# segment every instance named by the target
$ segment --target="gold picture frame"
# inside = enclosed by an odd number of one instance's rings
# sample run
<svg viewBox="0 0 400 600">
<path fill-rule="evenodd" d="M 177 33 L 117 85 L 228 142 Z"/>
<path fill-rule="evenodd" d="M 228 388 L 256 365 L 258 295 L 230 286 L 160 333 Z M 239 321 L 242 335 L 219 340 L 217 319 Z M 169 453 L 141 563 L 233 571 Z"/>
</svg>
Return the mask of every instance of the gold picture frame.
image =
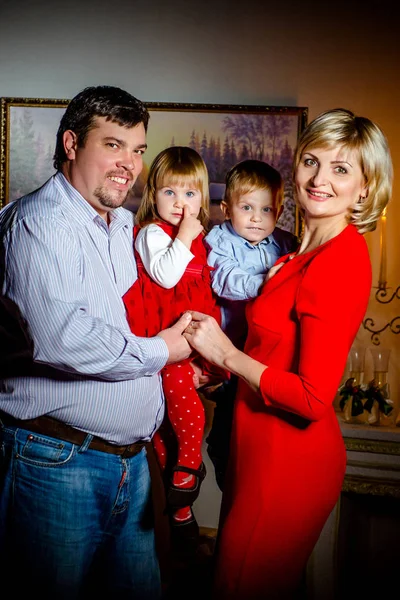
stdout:
<svg viewBox="0 0 400 600">
<path fill-rule="evenodd" d="M 291 174 L 293 153 L 299 135 L 307 123 L 308 107 L 248 105 L 194 104 L 146 102 L 150 117 L 147 139 L 148 149 L 144 157 L 144 168 L 126 205 L 135 212 L 138 205 L 151 161 L 163 148 L 173 145 L 184 145 L 193 147 L 201 154 L 207 165 L 210 177 L 211 219 L 218 222 L 219 203 L 223 195 L 225 173 L 235 163 L 248 157 L 267 161 L 280 171 L 285 181 L 285 201 L 284 210 L 278 223 L 283 228 L 298 234 L 300 230 L 300 216 L 293 199 Z M 70 100 L 1 97 L 0 102 L 0 207 L 42 185 L 54 172 L 52 161 L 58 124 Z"/>
</svg>

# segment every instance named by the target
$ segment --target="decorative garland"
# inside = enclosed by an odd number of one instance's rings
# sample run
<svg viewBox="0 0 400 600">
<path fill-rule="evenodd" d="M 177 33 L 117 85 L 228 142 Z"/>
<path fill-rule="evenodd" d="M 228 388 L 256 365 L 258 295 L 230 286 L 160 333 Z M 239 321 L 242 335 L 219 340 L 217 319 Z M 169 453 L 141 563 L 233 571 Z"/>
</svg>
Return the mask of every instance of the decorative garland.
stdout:
<svg viewBox="0 0 400 600">
<path fill-rule="evenodd" d="M 379 409 L 386 417 L 392 412 L 393 408 L 393 402 L 389 400 L 388 385 L 380 386 L 377 385 L 375 379 L 374 379 L 369 382 L 368 387 L 365 394 L 366 398 L 364 405 L 364 409 L 371 413 L 374 402 L 378 402 Z"/>
<path fill-rule="evenodd" d="M 340 389 L 339 393 L 342 397 L 339 404 L 342 411 L 344 410 L 346 404 L 351 398 L 353 399 L 352 404 L 351 416 L 357 416 L 363 413 L 364 409 L 363 401 L 366 397 L 364 391 L 360 385 L 354 385 L 355 379 L 353 378 L 349 378 Z"/>
<path fill-rule="evenodd" d="M 351 417 L 355 417 L 361 414 L 365 410 L 371 413 L 374 403 L 377 402 L 380 411 L 387 417 L 393 410 L 393 402 L 389 398 L 388 385 L 387 383 L 382 386 L 377 385 L 374 378 L 368 384 L 368 386 L 355 384 L 355 378 L 349 378 L 339 389 L 339 394 L 342 397 L 339 404 L 341 410 L 343 411 L 348 401 L 352 399 Z"/>
</svg>

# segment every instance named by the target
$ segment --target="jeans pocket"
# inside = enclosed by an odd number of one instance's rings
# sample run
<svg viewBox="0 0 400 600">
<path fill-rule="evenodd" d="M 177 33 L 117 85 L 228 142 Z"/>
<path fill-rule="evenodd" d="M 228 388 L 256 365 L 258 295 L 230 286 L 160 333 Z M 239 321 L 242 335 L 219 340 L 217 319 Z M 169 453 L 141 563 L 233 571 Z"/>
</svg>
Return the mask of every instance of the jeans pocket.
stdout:
<svg viewBox="0 0 400 600">
<path fill-rule="evenodd" d="M 22 430 L 16 430 L 15 442 L 16 458 L 23 462 L 45 467 L 50 466 L 54 467 L 58 465 L 64 465 L 73 459 L 77 452 L 78 447 L 72 443 L 29 432 Z"/>
</svg>

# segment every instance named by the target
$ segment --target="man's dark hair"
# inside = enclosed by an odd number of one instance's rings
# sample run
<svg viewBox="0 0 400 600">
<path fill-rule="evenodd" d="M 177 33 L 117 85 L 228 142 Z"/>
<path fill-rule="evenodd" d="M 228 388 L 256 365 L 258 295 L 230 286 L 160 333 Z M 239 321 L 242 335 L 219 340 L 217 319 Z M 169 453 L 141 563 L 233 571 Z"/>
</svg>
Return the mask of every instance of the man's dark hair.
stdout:
<svg viewBox="0 0 400 600">
<path fill-rule="evenodd" d="M 54 168 L 59 171 L 61 166 L 67 159 L 63 145 L 63 135 L 65 131 L 72 130 L 76 135 L 79 148 L 84 146 L 88 133 L 94 126 L 95 117 L 103 117 L 122 126 L 133 127 L 141 123 L 143 123 L 146 132 L 150 113 L 142 102 L 127 92 L 117 87 L 107 86 L 98 86 L 96 87 L 87 87 L 79 93 L 70 101 L 62 118 L 57 132 L 55 153 L 53 159 Z"/>
</svg>

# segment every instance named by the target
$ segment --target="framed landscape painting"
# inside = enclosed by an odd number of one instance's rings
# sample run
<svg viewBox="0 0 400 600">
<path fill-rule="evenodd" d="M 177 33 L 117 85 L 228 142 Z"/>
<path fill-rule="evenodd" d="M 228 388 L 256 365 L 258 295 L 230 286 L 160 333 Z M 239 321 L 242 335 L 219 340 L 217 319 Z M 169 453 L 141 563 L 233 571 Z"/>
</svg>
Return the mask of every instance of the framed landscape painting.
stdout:
<svg viewBox="0 0 400 600">
<path fill-rule="evenodd" d="M 214 223 L 222 219 L 219 204 L 224 192 L 224 181 L 226 173 L 235 163 L 247 159 L 258 159 L 269 163 L 280 172 L 285 182 L 285 199 L 284 210 L 278 223 L 282 228 L 299 234 L 299 215 L 294 203 L 291 175 L 294 148 L 299 134 L 307 123 L 308 111 L 306 107 L 164 103 L 146 102 L 150 117 L 147 139 L 148 148 L 144 156 L 144 167 L 125 206 L 135 212 L 138 206 L 151 162 L 162 149 L 175 145 L 190 146 L 199 152 L 207 166 L 210 178 L 211 218 Z M 0 204 L 5 204 L 39 187 L 54 173 L 52 162 L 58 125 L 69 100 L 18 98 L 1 98 L 0 129 Z"/>
<path fill-rule="evenodd" d="M 56 135 L 59 123 L 69 100 L 21 98 L 11 98 L 1 97 L 0 102 L 0 204 L 3 205 L 39 187 L 54 173 L 53 162 Z"/>
<path fill-rule="evenodd" d="M 292 174 L 293 153 L 299 134 L 307 123 L 308 107 L 257 106 L 162 103 L 146 103 L 150 113 L 150 117 L 147 140 L 148 148 L 144 156 L 145 164 L 143 171 L 134 189 L 134 193 L 129 202 L 134 211 L 137 207 L 147 175 L 148 168 L 155 156 L 164 148 L 175 145 L 190 146 L 199 152 L 207 165 L 210 181 L 211 215 L 212 222 L 222 221 L 222 214 L 219 207 L 225 188 L 224 181 L 227 171 L 237 162 L 247 159 L 258 159 L 269 163 L 280 172 L 285 182 L 285 200 L 284 209 L 278 224 L 282 228 L 297 234 L 300 232 L 300 218 L 293 199 Z"/>
</svg>

